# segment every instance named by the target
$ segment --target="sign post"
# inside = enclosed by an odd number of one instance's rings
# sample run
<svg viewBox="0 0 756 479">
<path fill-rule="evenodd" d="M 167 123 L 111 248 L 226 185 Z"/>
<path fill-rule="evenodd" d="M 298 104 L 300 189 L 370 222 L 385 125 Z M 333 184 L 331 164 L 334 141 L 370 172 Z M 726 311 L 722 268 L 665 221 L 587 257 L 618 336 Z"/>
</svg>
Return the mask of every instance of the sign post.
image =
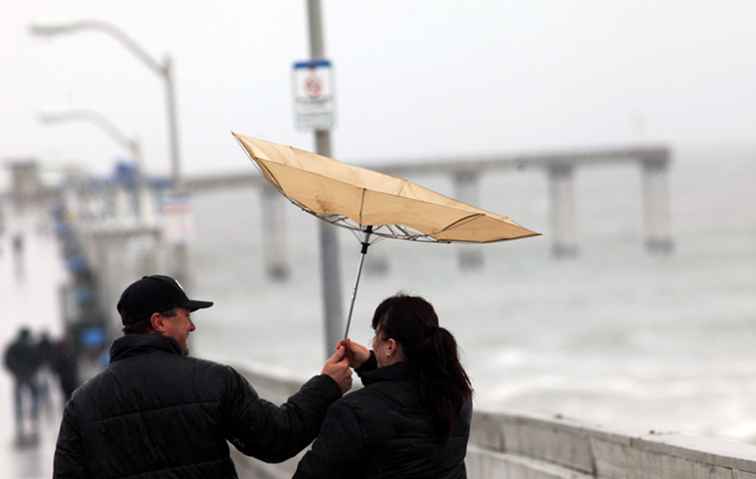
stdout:
<svg viewBox="0 0 756 479">
<path fill-rule="evenodd" d="M 324 36 L 320 0 L 307 0 L 308 33 L 310 50 L 310 61 L 294 63 L 295 111 L 302 110 L 301 123 L 297 114 L 298 128 L 314 129 L 314 137 L 317 154 L 331 156 L 331 139 L 330 130 L 334 122 L 334 107 L 330 63 L 325 57 Z M 323 301 L 325 356 L 329 357 L 337 342 L 341 337 L 343 316 L 341 278 L 338 237 L 333 227 L 325 222 L 318 222 L 321 266 L 321 286 Z"/>
<path fill-rule="evenodd" d="M 335 124 L 335 111 L 331 61 L 324 59 L 313 59 L 315 60 L 299 61 L 294 63 L 292 73 L 295 121 L 297 129 L 308 131 L 315 130 L 330 130 Z"/>
</svg>

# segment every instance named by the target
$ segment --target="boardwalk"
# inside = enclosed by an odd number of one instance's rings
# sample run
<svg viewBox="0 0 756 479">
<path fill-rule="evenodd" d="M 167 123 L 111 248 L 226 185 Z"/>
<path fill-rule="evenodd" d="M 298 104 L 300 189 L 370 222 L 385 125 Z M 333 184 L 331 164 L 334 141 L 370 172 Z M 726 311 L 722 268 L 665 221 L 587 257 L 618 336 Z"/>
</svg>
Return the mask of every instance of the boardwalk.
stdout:
<svg viewBox="0 0 756 479">
<path fill-rule="evenodd" d="M 31 213 L 22 218 L 6 218 L 5 231 L 0 232 L 0 303 L 3 309 L 3 326 L 0 330 L 0 343 L 4 348 L 13 338 L 18 328 L 23 325 L 30 327 L 35 334 L 45 330 L 57 337 L 63 327 L 60 322 L 57 296 L 58 286 L 65 278 L 55 239 L 50 230 L 46 217 L 41 213 Z M 18 447 L 14 443 L 14 428 L 12 394 L 12 381 L 4 370 L 0 377 L 0 477 L 26 479 L 48 478 L 52 476 L 52 460 L 61 410 L 61 402 L 53 383 L 51 390 L 55 393 L 51 399 L 52 408 L 42 411 L 40 426 L 40 439 L 37 446 Z M 15 262 L 11 241 L 14 236 L 23 237 L 23 248 L 22 261 Z"/>
</svg>

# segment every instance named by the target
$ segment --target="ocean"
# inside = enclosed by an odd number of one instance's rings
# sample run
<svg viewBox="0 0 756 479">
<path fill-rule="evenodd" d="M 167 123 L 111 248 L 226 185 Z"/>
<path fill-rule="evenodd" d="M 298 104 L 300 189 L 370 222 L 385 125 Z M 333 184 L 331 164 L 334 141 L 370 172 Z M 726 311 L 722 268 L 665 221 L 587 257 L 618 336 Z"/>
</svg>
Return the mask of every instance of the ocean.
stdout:
<svg viewBox="0 0 756 479">
<path fill-rule="evenodd" d="M 632 165 L 577 169 L 575 183 L 579 257 L 557 261 L 550 254 L 548 185 L 545 173 L 532 169 L 483 176 L 478 206 L 513 218 L 518 223 L 544 233 L 543 237 L 479 246 L 485 261 L 480 270 L 462 271 L 456 266 L 459 246 L 384 240 L 371 247 L 368 257 L 383 256 L 390 262 L 388 274 L 364 274 L 356 303 L 351 338 L 369 344 L 373 334 L 369 327 L 373 309 L 384 298 L 399 291 L 422 295 L 434 305 L 442 323 L 457 337 L 464 364 L 473 380 L 476 408 L 563 416 L 624 431 L 673 431 L 756 442 L 756 314 L 756 149 L 724 147 L 676 147 L 669 177 L 674 254 L 650 256 L 644 248 L 640 168 Z M 318 248 L 317 220 L 286 202 L 286 250 L 292 275 L 287 282 L 276 283 L 265 276 L 260 194 L 252 190 L 200 195 L 192 199 L 196 234 L 191 246 L 192 295 L 217 302 L 215 307 L 195 314 L 198 329 L 192 343 L 198 355 L 241 364 L 259 364 L 304 376 L 320 371 L 324 354 Z M 344 312 L 348 305 L 359 260 L 359 243 L 346 229 L 339 232 Z M 445 194 L 454 195 L 450 178 L 432 174 L 412 179 Z M 253 168 L 241 155 L 239 164 Z"/>
</svg>

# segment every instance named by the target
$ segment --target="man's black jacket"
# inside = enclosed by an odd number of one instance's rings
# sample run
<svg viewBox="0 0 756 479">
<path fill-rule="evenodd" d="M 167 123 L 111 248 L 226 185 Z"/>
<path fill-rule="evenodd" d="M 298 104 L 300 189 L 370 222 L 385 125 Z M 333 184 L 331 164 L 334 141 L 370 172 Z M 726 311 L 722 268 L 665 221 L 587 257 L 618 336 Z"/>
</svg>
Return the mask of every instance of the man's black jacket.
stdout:
<svg viewBox="0 0 756 479">
<path fill-rule="evenodd" d="M 126 335 L 115 341 L 111 349 L 111 364 L 107 369 L 77 390 L 66 407 L 54 457 L 54 478 L 119 478 L 142 479 L 165 478 L 237 478 L 226 440 L 243 453 L 268 462 L 279 462 L 293 456 L 309 444 L 317 433 L 329 405 L 342 395 L 335 381 L 324 375 L 314 377 L 283 405 L 279 407 L 260 398 L 251 386 L 231 367 L 184 356 L 175 340 L 159 335 Z"/>
<path fill-rule="evenodd" d="M 374 354 L 370 360 L 357 371 L 365 387 L 345 396 L 330 407 L 318 437 L 298 466 L 294 479 L 388 478 L 393 479 L 462 479 L 466 477 L 464 460 L 468 443 L 472 410 L 471 400 L 465 403 L 456 422 L 456 426 L 447 440 L 440 440 L 436 435 L 429 410 L 420 400 L 419 391 L 405 362 L 377 369 Z"/>
</svg>

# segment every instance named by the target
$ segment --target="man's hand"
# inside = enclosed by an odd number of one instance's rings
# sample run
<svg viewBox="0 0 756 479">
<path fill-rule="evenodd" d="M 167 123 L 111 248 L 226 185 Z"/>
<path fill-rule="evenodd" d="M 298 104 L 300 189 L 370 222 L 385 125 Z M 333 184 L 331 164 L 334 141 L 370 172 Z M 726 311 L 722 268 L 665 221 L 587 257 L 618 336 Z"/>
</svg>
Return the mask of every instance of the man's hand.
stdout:
<svg viewBox="0 0 756 479">
<path fill-rule="evenodd" d="M 322 369 L 322 374 L 328 375 L 330 377 L 335 381 L 341 390 L 342 394 L 351 389 L 352 383 L 352 371 L 349 365 L 349 360 L 345 353 L 346 351 L 345 346 L 339 346 L 330 358 L 328 358 Z"/>
<path fill-rule="evenodd" d="M 355 369 L 360 367 L 366 361 L 370 358 L 370 350 L 365 346 L 357 342 L 347 339 L 337 342 L 337 348 L 341 347 L 345 348 L 345 354 L 349 361 L 350 366 Z"/>
</svg>

